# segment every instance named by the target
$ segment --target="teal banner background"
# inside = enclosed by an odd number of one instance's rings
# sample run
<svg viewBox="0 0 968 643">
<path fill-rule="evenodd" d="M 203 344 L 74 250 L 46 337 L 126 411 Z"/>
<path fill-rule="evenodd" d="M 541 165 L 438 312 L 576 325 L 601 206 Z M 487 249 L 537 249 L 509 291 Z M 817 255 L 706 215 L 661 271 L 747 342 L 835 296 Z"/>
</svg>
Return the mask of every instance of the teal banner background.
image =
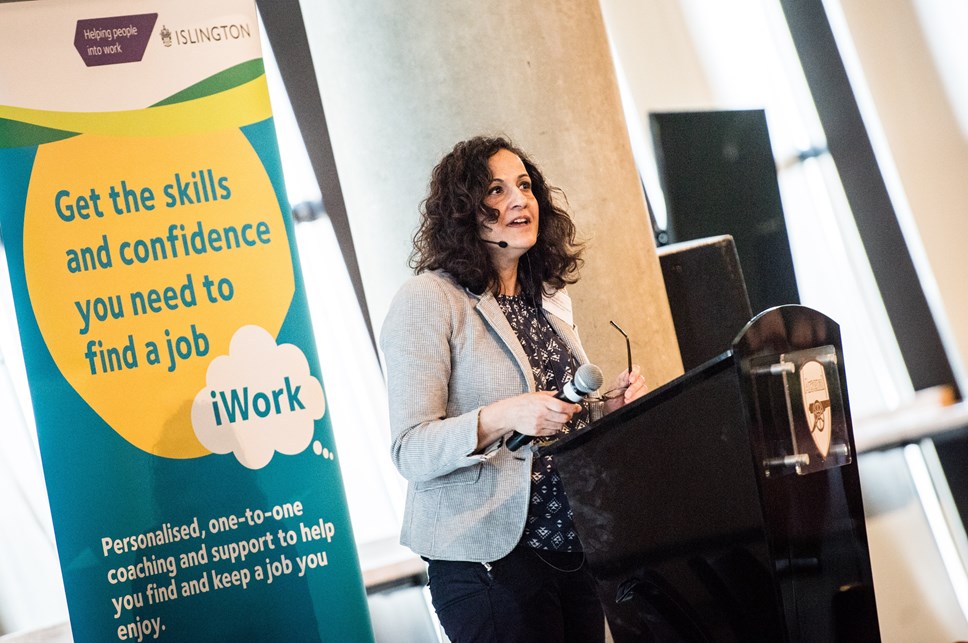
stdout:
<svg viewBox="0 0 968 643">
<path fill-rule="evenodd" d="M 180 460 L 153 456 L 129 444 L 94 412 L 61 375 L 42 338 L 27 295 L 22 242 L 22 213 L 36 148 L 0 149 L 0 216 L 51 507 L 75 641 L 120 641 L 117 628 L 160 617 L 160 640 L 277 640 L 366 641 L 372 638 L 363 585 L 339 468 L 309 449 L 296 456 L 275 455 L 268 465 L 256 471 L 241 466 L 232 453 Z M 102 537 L 118 539 L 159 529 L 167 522 L 176 527 L 196 520 L 206 533 L 209 520 L 259 510 L 264 512 L 299 501 L 304 515 L 275 520 L 267 517 L 261 526 L 242 525 L 231 531 L 135 552 L 103 555 Z M 322 382 L 295 245 L 292 217 L 285 218 L 296 277 L 296 293 L 276 342 L 299 345 L 309 361 L 312 375 Z M 148 560 L 198 552 L 204 544 L 210 563 L 113 585 L 106 578 L 109 571 Z M 243 129 L 265 166 L 284 212 L 288 212 L 272 121 L 268 120 Z M 269 582 L 252 579 L 246 588 L 236 585 L 215 589 L 212 576 L 279 563 L 284 571 L 287 560 L 293 569 Z M 212 563 L 214 547 L 262 537 L 269 532 L 276 547 L 250 555 L 243 561 Z M 333 523 L 333 538 L 303 542 L 302 530 L 320 522 Z M 151 605 L 147 585 L 169 586 L 174 579 L 179 597 Z M 299 578 L 298 557 L 326 552 L 326 566 L 309 569 Z M 334 445 L 328 414 L 316 421 L 314 440 Z M 209 591 L 182 597 L 181 583 L 206 577 Z M 118 619 L 113 600 L 141 594 L 143 606 L 122 610 Z M 297 532 L 298 543 L 283 548 L 278 541 L 278 530 Z M 118 390 L 118 404 L 139 404 Z M 146 638 L 154 639 L 157 632 L 149 629 Z"/>
</svg>

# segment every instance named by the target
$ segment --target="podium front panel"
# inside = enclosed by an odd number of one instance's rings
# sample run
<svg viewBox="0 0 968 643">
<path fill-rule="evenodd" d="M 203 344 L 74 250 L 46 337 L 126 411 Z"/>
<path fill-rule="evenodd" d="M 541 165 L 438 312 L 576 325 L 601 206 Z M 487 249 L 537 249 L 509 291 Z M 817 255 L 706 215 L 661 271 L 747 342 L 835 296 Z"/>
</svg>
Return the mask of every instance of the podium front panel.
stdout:
<svg viewBox="0 0 968 643">
<path fill-rule="evenodd" d="M 597 580 L 615 643 L 650 641 L 858 643 L 880 641 L 869 556 L 838 328 L 829 318 L 801 306 L 783 306 L 757 316 L 740 335 L 732 349 L 591 425 L 539 451 L 555 456 L 591 571 Z M 816 443 L 810 432 L 832 432 L 826 445 Z M 780 364 L 766 379 L 755 369 Z M 822 390 L 820 380 L 837 390 Z"/>
<path fill-rule="evenodd" d="M 731 358 L 726 354 L 703 369 L 678 380 L 673 389 L 643 399 L 603 419 L 585 444 L 560 451 L 556 457 L 591 571 L 597 576 L 615 642 L 660 640 L 713 641 L 783 641 L 780 600 L 776 588 L 740 396 Z"/>
</svg>

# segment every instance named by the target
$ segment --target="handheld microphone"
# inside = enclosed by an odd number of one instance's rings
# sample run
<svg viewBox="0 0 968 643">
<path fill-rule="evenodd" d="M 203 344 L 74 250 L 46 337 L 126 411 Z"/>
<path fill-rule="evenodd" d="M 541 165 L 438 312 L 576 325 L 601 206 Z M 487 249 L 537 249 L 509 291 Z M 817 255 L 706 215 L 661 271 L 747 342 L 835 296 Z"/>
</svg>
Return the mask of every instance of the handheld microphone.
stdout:
<svg viewBox="0 0 968 643">
<path fill-rule="evenodd" d="M 498 246 L 501 248 L 507 248 L 509 244 L 505 241 L 501 240 L 502 241 L 495 241 L 483 239 L 481 239 L 483 242 L 493 244 Z"/>
<path fill-rule="evenodd" d="M 578 368 L 573 379 L 567 383 L 554 397 L 557 399 L 577 403 L 581 402 L 586 396 L 597 390 L 602 386 L 604 379 L 602 372 L 598 367 L 592 364 L 584 364 Z M 505 444 L 510 451 L 514 451 L 533 440 L 535 436 L 523 434 L 515 431 L 507 440 Z"/>
</svg>

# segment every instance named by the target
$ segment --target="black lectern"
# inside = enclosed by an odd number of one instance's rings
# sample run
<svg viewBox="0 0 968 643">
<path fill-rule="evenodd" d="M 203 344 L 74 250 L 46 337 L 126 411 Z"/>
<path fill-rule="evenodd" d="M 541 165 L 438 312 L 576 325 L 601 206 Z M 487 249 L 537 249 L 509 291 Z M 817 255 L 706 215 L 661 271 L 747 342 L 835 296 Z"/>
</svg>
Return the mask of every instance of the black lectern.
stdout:
<svg viewBox="0 0 968 643">
<path fill-rule="evenodd" d="M 856 643 L 880 640 L 839 330 L 835 322 L 810 308 L 790 305 L 764 311 L 745 326 L 729 350 L 587 428 L 541 449 L 542 454 L 555 454 L 591 570 L 597 579 L 615 643 L 654 641 Z"/>
</svg>

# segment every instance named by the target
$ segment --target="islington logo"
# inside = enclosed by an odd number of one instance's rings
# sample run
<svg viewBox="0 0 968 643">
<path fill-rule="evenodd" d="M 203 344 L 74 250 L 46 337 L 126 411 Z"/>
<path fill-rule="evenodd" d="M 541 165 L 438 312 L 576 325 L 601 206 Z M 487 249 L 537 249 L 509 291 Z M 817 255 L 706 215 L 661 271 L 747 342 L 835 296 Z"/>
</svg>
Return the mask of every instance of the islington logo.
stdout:
<svg viewBox="0 0 968 643">
<path fill-rule="evenodd" d="M 73 44 L 87 67 L 97 66 L 137 62 L 141 61 L 157 19 L 157 13 L 78 20 Z"/>
<path fill-rule="evenodd" d="M 159 34 L 165 47 L 170 47 L 173 43 L 178 46 L 189 46 L 222 43 L 253 38 L 252 27 L 246 23 L 224 24 L 201 27 L 177 28 L 170 30 L 165 25 Z"/>
</svg>

